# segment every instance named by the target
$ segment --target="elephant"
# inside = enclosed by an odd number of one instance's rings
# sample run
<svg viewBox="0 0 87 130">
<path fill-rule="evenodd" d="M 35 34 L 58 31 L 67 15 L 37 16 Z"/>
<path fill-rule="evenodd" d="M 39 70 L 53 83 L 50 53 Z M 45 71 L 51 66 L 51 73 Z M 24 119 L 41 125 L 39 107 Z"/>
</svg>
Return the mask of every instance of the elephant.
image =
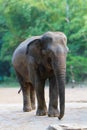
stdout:
<svg viewBox="0 0 87 130">
<path fill-rule="evenodd" d="M 23 110 L 24 112 L 28 112 L 35 109 L 35 96 L 37 99 L 37 108 L 36 115 L 38 116 L 42 116 L 47 114 L 50 117 L 57 117 L 60 119 L 64 116 L 65 106 L 65 87 L 66 67 L 66 59 L 68 50 L 67 43 L 67 39 L 66 35 L 62 32 L 55 32 L 49 31 L 39 36 L 33 36 L 22 42 L 15 50 L 13 54 L 12 61 L 12 63 L 20 84 L 23 96 Z M 45 86 L 45 82 L 48 78 L 49 84 L 49 105 L 48 110 L 47 112 L 47 108 L 45 100 L 45 91 L 44 93 Z M 59 110 L 58 111 L 58 107 L 59 105 Z"/>
</svg>

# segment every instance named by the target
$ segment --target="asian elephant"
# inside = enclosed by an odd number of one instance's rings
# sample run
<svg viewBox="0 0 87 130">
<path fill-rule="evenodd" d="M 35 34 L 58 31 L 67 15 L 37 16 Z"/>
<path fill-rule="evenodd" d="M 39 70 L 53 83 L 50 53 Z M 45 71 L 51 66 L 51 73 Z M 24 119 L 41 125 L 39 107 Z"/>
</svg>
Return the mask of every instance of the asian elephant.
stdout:
<svg viewBox="0 0 87 130">
<path fill-rule="evenodd" d="M 35 109 L 35 93 L 36 91 L 37 103 L 37 110 L 36 115 L 41 116 L 48 114 L 48 116 L 53 117 L 57 117 L 60 119 L 64 116 L 65 102 L 65 83 L 66 63 L 66 57 L 68 50 L 67 43 L 67 39 L 64 33 L 60 32 L 51 32 L 49 31 L 40 36 L 35 36 L 28 39 L 23 42 L 18 46 L 14 52 L 12 59 L 12 63 L 16 72 L 19 82 L 20 83 L 23 95 L 23 110 L 26 112 L 30 111 L 33 109 Z M 48 113 L 47 110 L 44 93 L 45 82 L 48 78 L 49 82 L 49 104 Z M 59 103 L 60 113 L 58 110 L 58 96 L 59 98 Z"/>
</svg>

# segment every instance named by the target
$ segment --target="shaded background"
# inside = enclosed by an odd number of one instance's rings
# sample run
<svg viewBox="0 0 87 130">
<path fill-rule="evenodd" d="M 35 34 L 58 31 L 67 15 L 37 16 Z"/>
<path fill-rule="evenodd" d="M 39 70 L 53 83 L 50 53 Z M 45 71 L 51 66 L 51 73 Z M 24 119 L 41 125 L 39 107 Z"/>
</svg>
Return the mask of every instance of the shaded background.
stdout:
<svg viewBox="0 0 87 130">
<path fill-rule="evenodd" d="M 40 35 L 47 31 L 61 31 L 65 33 L 68 39 L 68 46 L 70 50 L 70 51 L 67 57 L 67 74 L 66 79 L 67 83 L 74 82 L 78 83 L 81 82 L 86 82 L 87 76 L 87 0 L 71 0 L 73 1 L 67 0 L 19 0 L 21 1 L 15 0 L 0 0 L 0 83 L 8 81 L 8 82 L 12 82 L 15 81 L 16 77 L 11 62 L 13 52 L 18 45 L 24 40 L 29 37 L 36 35 Z"/>
</svg>

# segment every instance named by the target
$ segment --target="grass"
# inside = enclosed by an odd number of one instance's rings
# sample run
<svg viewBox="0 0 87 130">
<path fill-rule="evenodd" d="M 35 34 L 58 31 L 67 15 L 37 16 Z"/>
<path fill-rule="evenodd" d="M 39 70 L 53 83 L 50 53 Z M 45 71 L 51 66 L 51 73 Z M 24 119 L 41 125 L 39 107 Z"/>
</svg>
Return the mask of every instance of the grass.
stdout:
<svg viewBox="0 0 87 130">
<path fill-rule="evenodd" d="M 5 82 L 1 82 L 3 83 L 0 83 L 0 88 L 3 87 L 5 88 L 10 87 L 19 87 L 19 84 L 16 82 L 7 82 L 9 83 Z"/>
<path fill-rule="evenodd" d="M 0 81 L 0 88 L 3 87 L 5 88 L 10 87 L 20 87 L 19 82 L 18 83 L 17 79 L 9 78 L 5 77 L 3 81 Z M 86 81 L 84 82 L 75 83 L 74 85 L 75 89 L 77 87 L 82 87 L 80 88 L 87 87 L 87 81 Z M 72 83 L 68 83 L 67 85 L 66 83 L 66 89 L 67 87 L 72 88 L 73 83 L 72 85 Z M 47 80 L 45 85 L 48 86 L 49 86 L 49 84 L 48 80 Z"/>
<path fill-rule="evenodd" d="M 11 78 L 8 78 L 4 79 L 4 81 L 1 81 L 0 84 L 0 88 L 3 87 L 7 88 L 8 87 L 19 87 L 20 86 L 17 80 L 15 80 Z"/>
</svg>

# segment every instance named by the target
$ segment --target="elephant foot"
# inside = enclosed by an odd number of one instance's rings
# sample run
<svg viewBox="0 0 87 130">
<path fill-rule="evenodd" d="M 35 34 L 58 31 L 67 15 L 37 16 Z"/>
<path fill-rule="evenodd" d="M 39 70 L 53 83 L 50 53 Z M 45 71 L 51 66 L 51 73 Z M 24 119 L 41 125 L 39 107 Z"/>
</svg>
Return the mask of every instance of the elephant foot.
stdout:
<svg viewBox="0 0 87 130">
<path fill-rule="evenodd" d="M 36 113 L 37 116 L 42 116 L 47 115 L 47 109 L 38 109 Z"/>
<path fill-rule="evenodd" d="M 59 116 L 59 112 L 58 109 L 53 108 L 49 108 L 48 115 L 50 117 L 58 117 Z"/>
<path fill-rule="evenodd" d="M 36 106 L 35 108 L 35 104 L 30 105 L 32 106 L 32 110 L 35 110 Z"/>
<path fill-rule="evenodd" d="M 32 107 L 24 107 L 23 110 L 25 112 L 30 112 L 32 109 Z"/>
</svg>

